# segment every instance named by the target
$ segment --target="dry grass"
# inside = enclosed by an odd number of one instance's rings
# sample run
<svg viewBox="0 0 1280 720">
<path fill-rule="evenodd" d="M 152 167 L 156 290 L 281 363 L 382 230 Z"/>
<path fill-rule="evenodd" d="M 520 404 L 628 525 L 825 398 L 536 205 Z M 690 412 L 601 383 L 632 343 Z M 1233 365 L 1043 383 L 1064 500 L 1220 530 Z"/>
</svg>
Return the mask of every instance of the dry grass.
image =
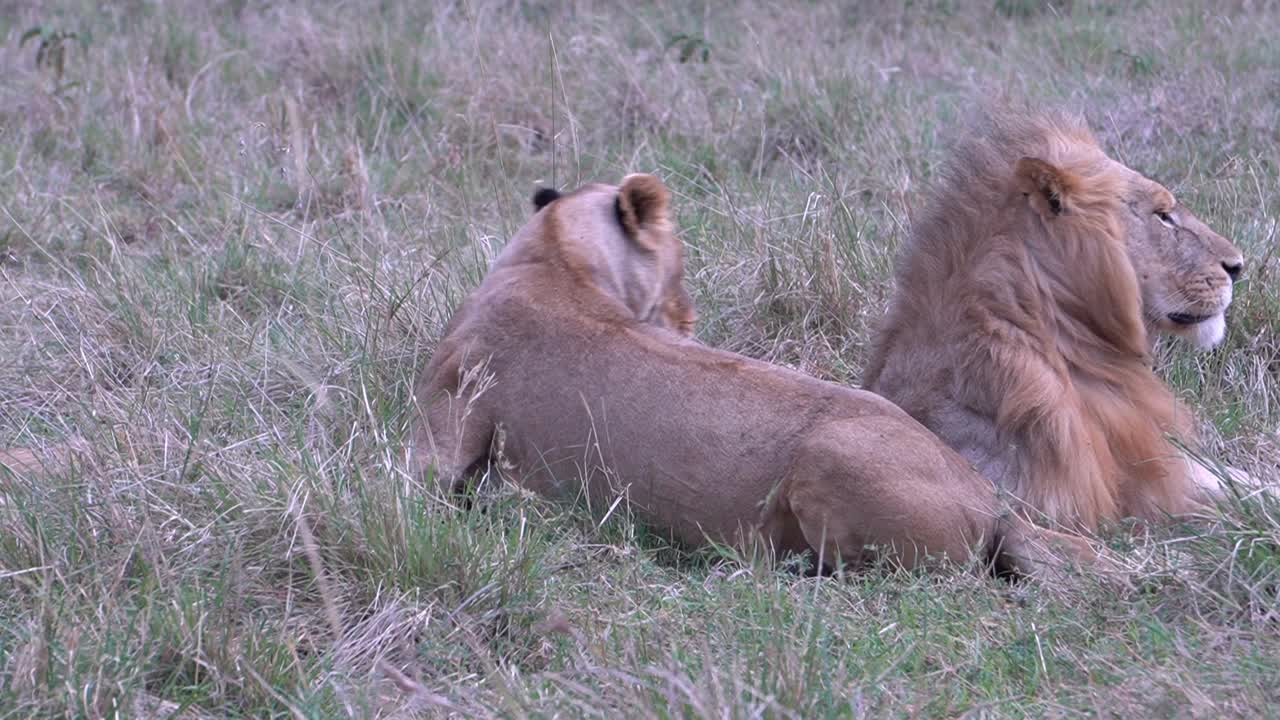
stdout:
<svg viewBox="0 0 1280 720">
<path fill-rule="evenodd" d="M 1275 483 L 1280 392 L 1280 291 L 1276 291 L 1280 104 L 1279 8 L 1269 2 L 1094 3 L 999 0 L 992 2 L 675 4 L 664 10 L 601 2 L 328 3 L 92 3 L 0 3 L 0 447 L 27 449 L 0 474 L 0 714 L 169 717 L 386 715 L 828 717 L 902 715 L 1097 715 L 1210 717 L 1270 714 L 1280 699 L 1280 515 L 1275 507 L 1239 502 L 1218 525 L 1145 536 L 1120 529 L 1108 538 L 1134 568 L 1134 583 L 1120 590 L 1085 577 L 1064 588 L 1012 587 L 967 575 L 806 579 L 742 561 L 666 548 L 618 512 L 603 524 L 584 512 L 497 489 L 470 510 L 429 498 L 402 470 L 407 390 L 454 307 L 524 217 L 535 181 L 569 186 L 639 170 L 659 172 L 675 191 L 705 341 L 847 383 L 857 382 L 870 326 L 883 311 L 892 256 L 952 129 L 976 99 L 998 93 L 1083 110 L 1117 155 L 1171 185 L 1185 203 L 1243 248 L 1249 261 L 1224 347 L 1204 356 L 1164 346 L 1161 369 L 1202 414 L 1213 452 Z M 36 24 L 62 46 L 63 64 L 35 62 L 40 38 L 19 41 Z"/>
</svg>

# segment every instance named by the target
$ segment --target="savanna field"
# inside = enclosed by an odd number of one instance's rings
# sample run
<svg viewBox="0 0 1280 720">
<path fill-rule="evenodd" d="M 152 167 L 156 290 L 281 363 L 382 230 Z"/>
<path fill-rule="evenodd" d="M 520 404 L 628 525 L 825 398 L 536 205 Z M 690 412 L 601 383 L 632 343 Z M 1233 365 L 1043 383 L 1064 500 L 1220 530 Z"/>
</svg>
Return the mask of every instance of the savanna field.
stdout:
<svg viewBox="0 0 1280 720">
<path fill-rule="evenodd" d="M 487 481 L 469 506 L 435 494 L 405 468 L 411 387 L 456 307 L 530 212 L 533 189 L 656 172 L 672 190 L 703 342 L 856 386 L 891 289 L 893 261 L 951 140 L 982 101 L 994 98 L 1082 112 L 1112 156 L 1160 181 L 1247 257 L 1224 344 L 1207 354 L 1162 341 L 1156 367 L 1200 417 L 1207 451 L 1271 484 L 1280 482 L 1280 3 L 1242 0 L 1115 3 L 1025 0 L 816 3 L 398 2 L 0 2 L 0 447 L 10 449 L 0 475 L 0 716 L 7 717 L 1061 717 L 1268 717 L 1280 714 L 1280 505 L 1230 501 L 1216 522 L 1158 528 L 1110 527 L 1100 536 L 1126 567 L 1123 581 L 1078 574 L 1065 583 L 1009 583 L 968 572 L 928 574 L 883 570 L 816 578 L 731 553 L 674 548 L 626 511 L 551 502 Z"/>
</svg>

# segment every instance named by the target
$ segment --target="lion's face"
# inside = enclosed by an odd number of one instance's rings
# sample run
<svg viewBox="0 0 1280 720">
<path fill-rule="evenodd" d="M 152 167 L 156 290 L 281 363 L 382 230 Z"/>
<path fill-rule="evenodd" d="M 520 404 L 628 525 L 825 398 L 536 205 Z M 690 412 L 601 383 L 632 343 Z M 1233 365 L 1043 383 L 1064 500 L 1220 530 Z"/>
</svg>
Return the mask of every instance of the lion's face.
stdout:
<svg viewBox="0 0 1280 720">
<path fill-rule="evenodd" d="M 1166 187 L 1132 172 L 1124 200 L 1127 207 L 1122 219 L 1128 250 L 1141 290 L 1145 321 L 1150 329 L 1184 338 L 1200 349 L 1208 349 L 1219 343 L 1225 335 L 1225 311 L 1232 301 L 1233 283 L 1243 269 L 1243 255 L 1231 242 L 1216 233 L 1178 203 Z"/>
</svg>

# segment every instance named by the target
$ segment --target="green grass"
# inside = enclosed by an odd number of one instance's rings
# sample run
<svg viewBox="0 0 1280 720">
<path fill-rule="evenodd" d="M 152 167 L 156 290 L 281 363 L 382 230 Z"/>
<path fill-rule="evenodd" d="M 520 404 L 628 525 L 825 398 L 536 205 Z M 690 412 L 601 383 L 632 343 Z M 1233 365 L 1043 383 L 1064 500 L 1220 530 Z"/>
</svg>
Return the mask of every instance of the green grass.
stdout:
<svg viewBox="0 0 1280 720">
<path fill-rule="evenodd" d="M 1209 452 L 1274 484 L 1280 460 L 1279 138 L 1280 12 L 1269 3 L 956 2 L 671 4 L 506 2 L 434 3 L 11 3 L 0 29 L 0 448 L 30 448 L 49 471 L 0 472 L 0 717 L 551 716 L 719 717 L 1044 716 L 1200 717 L 1269 716 L 1280 701 L 1280 508 L 1234 501 L 1214 525 L 1148 531 L 1125 525 L 1104 536 L 1132 571 L 1124 584 L 1083 576 L 1062 587 L 1005 584 L 966 573 L 926 576 L 876 570 L 849 577 L 809 578 L 750 559 L 669 547 L 619 511 L 608 516 L 489 486 L 469 509 L 432 496 L 404 471 L 409 389 L 456 306 L 526 216 L 535 183 L 615 182 L 629 171 L 657 171 L 674 191 L 702 341 L 855 385 L 889 293 L 892 261 L 937 165 L 977 100 L 999 95 L 1083 111 L 1113 154 L 1171 186 L 1182 201 L 1243 249 L 1248 260 L 1223 347 L 1202 356 L 1162 343 L 1158 367 L 1201 416 Z M 35 25 L 68 33 L 61 70 L 36 60 L 39 38 L 19 41 Z"/>
</svg>

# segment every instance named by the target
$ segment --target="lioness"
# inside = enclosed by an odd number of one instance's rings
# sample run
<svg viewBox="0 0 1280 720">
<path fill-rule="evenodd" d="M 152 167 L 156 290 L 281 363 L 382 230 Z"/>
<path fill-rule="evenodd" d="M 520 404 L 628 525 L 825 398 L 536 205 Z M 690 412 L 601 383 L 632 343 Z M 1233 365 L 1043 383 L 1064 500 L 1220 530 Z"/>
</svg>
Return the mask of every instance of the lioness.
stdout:
<svg viewBox="0 0 1280 720">
<path fill-rule="evenodd" d="M 1099 521 L 1131 516 L 1149 519 L 1198 509 L 1206 491 L 1217 492 L 1217 482 L 1209 472 L 1187 460 L 1166 436 L 1193 443 L 1192 417 L 1152 370 L 1150 354 L 1153 332 L 1175 333 L 1206 349 L 1224 336 L 1224 313 L 1232 299 L 1232 284 L 1244 268 L 1241 252 L 1179 204 L 1166 188 L 1106 156 L 1082 121 L 1053 114 L 994 114 L 959 148 L 933 194 L 929 210 L 916 222 L 897 269 L 895 291 L 864 378 L 865 387 L 892 400 L 976 464 L 983 474 L 1059 522 L 1094 529 Z"/>
<path fill-rule="evenodd" d="M 779 552 L 818 551 L 826 564 L 858 563 L 871 557 L 870 546 L 893 549 L 890 559 L 910 568 L 933 556 L 963 562 L 976 550 L 1001 568 L 1030 574 L 1056 558 L 1046 542 L 1076 560 L 1092 557 L 1087 543 L 1043 530 L 1001 511 L 993 485 L 908 415 L 879 396 L 821 381 L 784 368 L 706 347 L 690 339 L 694 310 L 683 287 L 683 250 L 669 218 L 669 194 L 656 176 L 628 175 L 620 187 L 593 183 L 564 196 L 544 189 L 534 199 L 539 209 L 498 257 L 487 276 L 454 315 L 414 395 L 421 415 L 411 440 L 416 466 L 453 488 L 499 444 L 515 483 L 548 495 L 574 495 L 584 483 L 589 500 L 610 503 L 625 491 L 633 509 L 650 524 L 691 546 L 711 541 L 735 544 L 761 536 Z"/>
</svg>

